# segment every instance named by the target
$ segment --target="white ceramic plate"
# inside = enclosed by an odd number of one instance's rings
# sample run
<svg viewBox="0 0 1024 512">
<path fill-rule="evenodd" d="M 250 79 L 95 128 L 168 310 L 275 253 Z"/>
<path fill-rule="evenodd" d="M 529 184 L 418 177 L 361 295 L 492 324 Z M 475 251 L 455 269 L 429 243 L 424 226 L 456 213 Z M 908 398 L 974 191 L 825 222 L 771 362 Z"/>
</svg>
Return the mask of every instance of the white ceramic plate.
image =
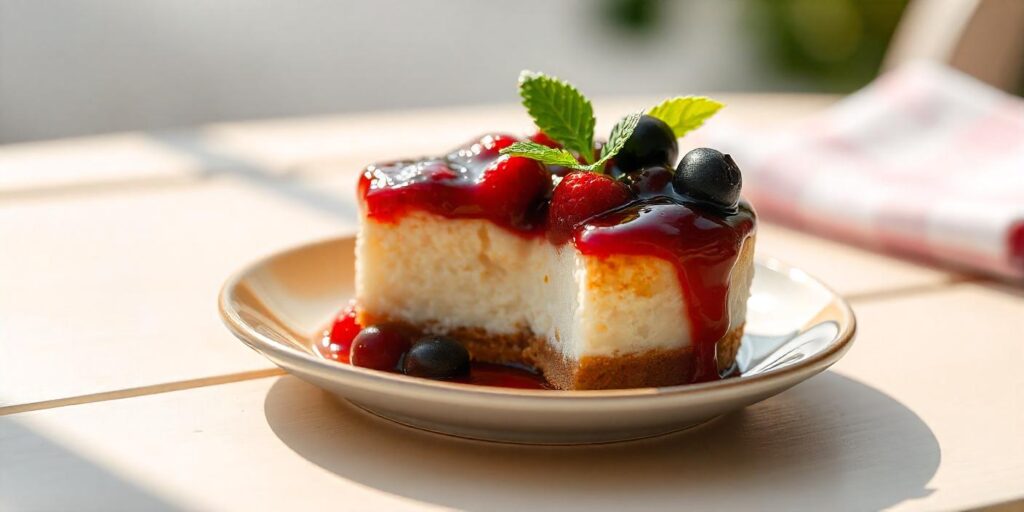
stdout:
<svg viewBox="0 0 1024 512">
<path fill-rule="evenodd" d="M 773 396 L 826 369 L 845 353 L 853 339 L 856 324 L 851 309 L 839 296 L 803 272 L 774 261 L 757 262 L 743 343 L 737 359 L 741 376 L 714 382 L 670 387 L 596 391 L 554 391 L 495 388 L 434 381 L 360 368 L 323 359 L 313 351 L 313 342 L 353 295 L 354 239 L 347 237 L 299 247 L 268 257 L 242 270 L 225 284 L 219 300 L 220 314 L 231 331 L 243 342 L 289 372 L 371 412 L 403 424 L 445 434 L 495 441 L 543 444 L 571 444 L 619 441 L 653 436 L 681 430 Z"/>
</svg>

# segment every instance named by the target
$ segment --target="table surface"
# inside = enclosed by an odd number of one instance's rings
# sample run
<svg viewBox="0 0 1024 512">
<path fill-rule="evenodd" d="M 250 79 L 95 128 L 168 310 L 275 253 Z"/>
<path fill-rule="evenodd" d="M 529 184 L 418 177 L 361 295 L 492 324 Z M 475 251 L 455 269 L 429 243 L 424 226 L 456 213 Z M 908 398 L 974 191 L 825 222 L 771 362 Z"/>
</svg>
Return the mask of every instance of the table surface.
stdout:
<svg viewBox="0 0 1024 512">
<path fill-rule="evenodd" d="M 451 147 L 487 129 L 525 133 L 530 124 L 518 105 L 501 105 L 224 124 L 177 132 L 124 134 L 0 147 L 0 510 L 280 510 L 288 508 L 567 510 L 698 508 L 799 509 L 957 509 L 1020 500 L 1024 490 L 1024 289 L 880 255 L 764 222 L 759 231 L 759 255 L 777 257 L 821 278 L 850 300 L 861 324 L 854 348 L 833 369 L 775 397 L 686 433 L 619 445 L 549 448 L 508 446 L 453 439 L 394 426 L 330 399 L 324 392 L 282 372 L 234 339 L 216 317 L 215 296 L 225 277 L 251 260 L 291 245 L 356 231 L 353 179 L 367 162 Z M 800 95 L 726 95 L 725 119 L 771 129 L 827 107 L 835 97 Z M 600 100 L 599 119 L 611 119 L 650 98 Z"/>
</svg>

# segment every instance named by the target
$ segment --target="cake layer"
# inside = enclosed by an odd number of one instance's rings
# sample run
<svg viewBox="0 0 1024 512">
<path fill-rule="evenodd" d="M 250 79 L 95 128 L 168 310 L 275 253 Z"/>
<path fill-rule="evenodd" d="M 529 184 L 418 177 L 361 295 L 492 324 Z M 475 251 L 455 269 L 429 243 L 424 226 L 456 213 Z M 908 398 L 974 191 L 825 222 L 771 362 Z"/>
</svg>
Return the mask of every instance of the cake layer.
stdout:
<svg viewBox="0 0 1024 512">
<path fill-rule="evenodd" d="M 555 246 L 542 237 L 523 237 L 483 219 L 454 219 L 413 211 L 390 223 L 363 217 L 357 244 L 357 298 L 363 325 L 382 318 L 406 322 L 432 333 L 448 334 L 468 330 L 480 331 L 481 339 L 513 337 L 544 340 L 549 350 L 564 360 L 579 363 L 589 358 L 622 358 L 663 351 L 679 354 L 692 346 L 687 308 L 698 305 L 686 304 L 673 264 L 654 256 L 620 255 L 608 257 L 583 256 L 570 244 Z M 744 242 L 730 279 L 729 306 L 729 333 L 742 329 L 753 270 L 753 236 Z"/>
</svg>

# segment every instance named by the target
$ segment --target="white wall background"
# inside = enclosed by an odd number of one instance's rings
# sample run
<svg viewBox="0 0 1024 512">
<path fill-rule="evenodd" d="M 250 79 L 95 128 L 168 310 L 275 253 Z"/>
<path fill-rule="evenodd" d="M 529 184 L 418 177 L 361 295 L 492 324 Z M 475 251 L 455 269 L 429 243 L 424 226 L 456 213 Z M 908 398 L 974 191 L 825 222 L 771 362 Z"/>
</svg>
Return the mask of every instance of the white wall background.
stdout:
<svg viewBox="0 0 1024 512">
<path fill-rule="evenodd" d="M 515 101 L 515 80 L 520 68 L 542 70 L 571 80 L 589 94 L 678 93 L 712 90 L 749 90 L 780 85 L 761 65 L 738 25 L 743 3 L 731 0 L 697 0 L 665 2 L 662 16 L 652 37 L 635 37 L 608 24 L 595 3 L 584 0 L 522 0 L 518 1 L 430 0 L 327 1 L 187 0 L 0 0 L 0 143 L 132 129 L 162 129 L 216 121 L 453 104 Z"/>
</svg>

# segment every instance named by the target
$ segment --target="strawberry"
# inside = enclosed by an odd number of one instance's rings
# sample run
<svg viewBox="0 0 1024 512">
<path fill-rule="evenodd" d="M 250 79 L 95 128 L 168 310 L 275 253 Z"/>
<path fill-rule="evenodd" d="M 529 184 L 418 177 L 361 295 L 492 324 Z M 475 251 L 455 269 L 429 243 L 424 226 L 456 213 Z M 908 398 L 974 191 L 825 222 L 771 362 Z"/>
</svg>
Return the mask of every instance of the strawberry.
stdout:
<svg viewBox="0 0 1024 512">
<path fill-rule="evenodd" d="M 576 226 L 597 215 L 626 204 L 633 199 L 633 195 L 626 185 L 606 175 L 592 172 L 575 171 L 566 175 L 553 191 L 548 214 L 548 237 L 554 243 L 563 243 L 569 240 Z"/>
<path fill-rule="evenodd" d="M 476 191 L 478 195 L 478 203 L 485 211 L 488 217 L 502 224 L 520 227 L 527 227 L 529 214 L 548 192 L 551 186 L 550 174 L 542 163 L 528 158 L 503 155 L 489 164 L 482 173 Z"/>
</svg>

